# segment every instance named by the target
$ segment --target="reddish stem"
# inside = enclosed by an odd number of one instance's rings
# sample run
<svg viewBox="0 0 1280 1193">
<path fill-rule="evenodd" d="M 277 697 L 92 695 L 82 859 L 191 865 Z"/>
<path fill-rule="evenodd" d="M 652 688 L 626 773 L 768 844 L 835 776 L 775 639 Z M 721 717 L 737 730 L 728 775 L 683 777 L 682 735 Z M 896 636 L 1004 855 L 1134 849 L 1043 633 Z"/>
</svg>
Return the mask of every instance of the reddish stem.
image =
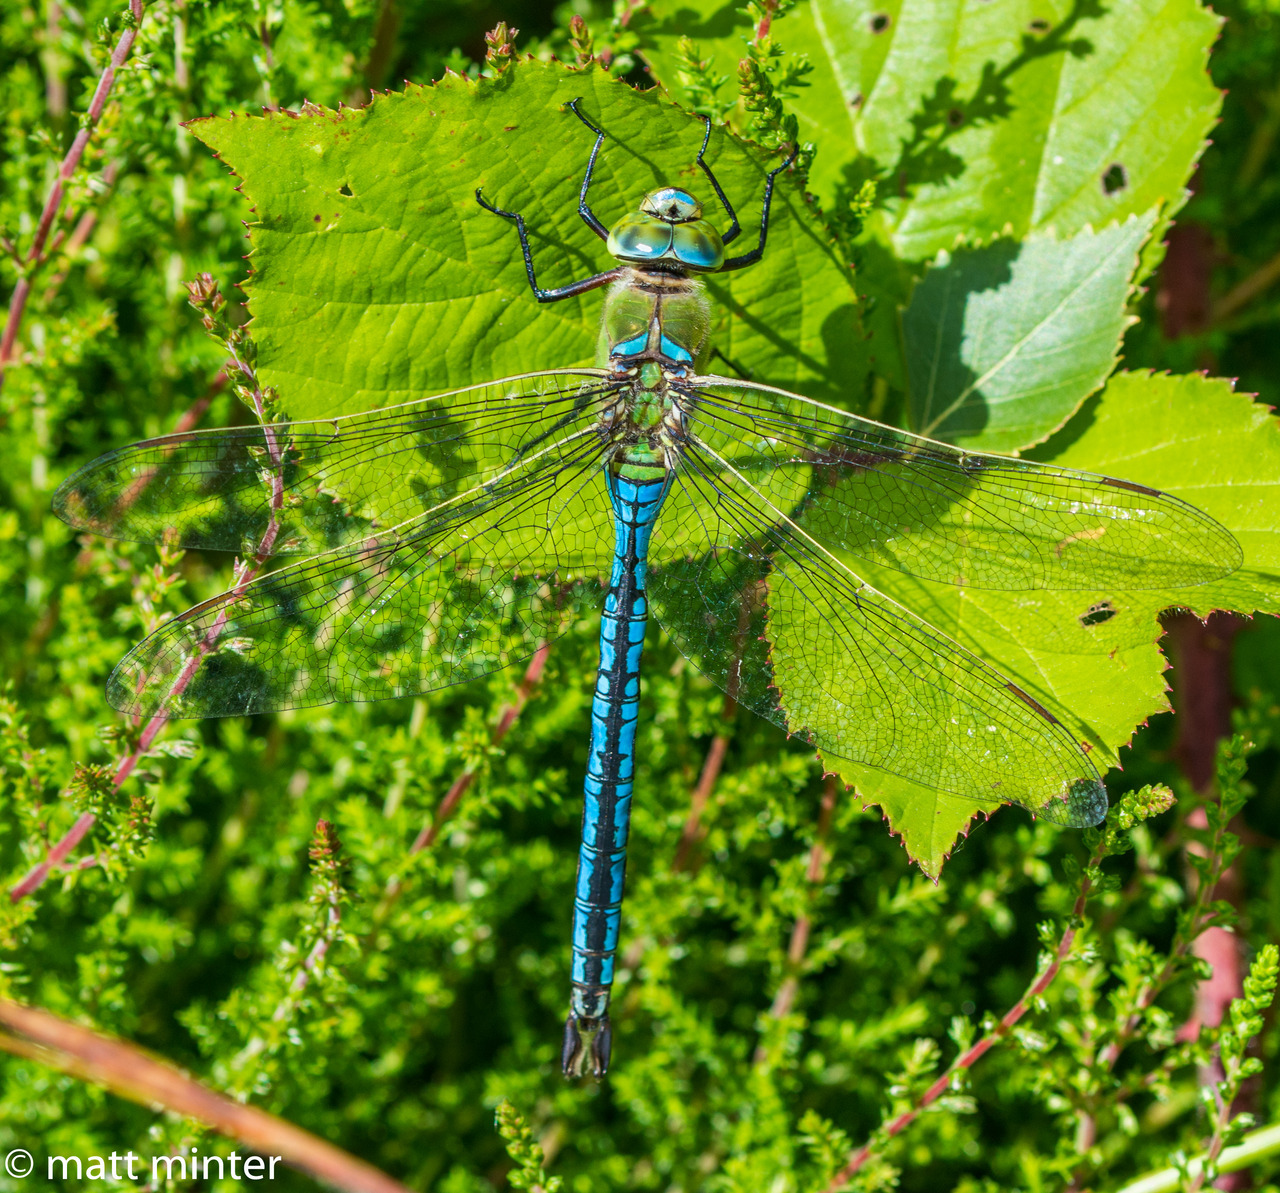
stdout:
<svg viewBox="0 0 1280 1193">
<path fill-rule="evenodd" d="M 196 1119 L 262 1156 L 275 1156 L 324 1184 L 353 1193 L 410 1193 L 406 1187 L 380 1170 L 292 1124 L 208 1088 L 166 1062 L 129 1043 L 109 1037 L 37 1009 L 0 998 L 0 1024 L 16 1035 L 0 1034 L 0 1048 L 56 1068 L 146 1106 L 161 1106 L 172 1113 Z"/>
<path fill-rule="evenodd" d="M 48 197 L 25 261 L 26 270 L 18 280 L 11 298 L 7 319 L 0 341 L 0 385 L 3 381 L 4 368 L 11 357 L 36 270 L 47 259 L 46 250 L 49 234 L 63 202 L 67 185 L 79 165 L 90 138 L 100 118 L 118 71 L 128 57 L 139 31 L 144 9 L 143 0 L 130 0 L 131 24 L 123 30 L 107 66 L 100 77 L 88 110 L 59 170 L 58 175 Z"/>
<path fill-rule="evenodd" d="M 697 784 L 691 796 L 690 809 L 672 863 L 672 872 L 681 872 L 688 868 L 691 852 L 700 834 L 700 819 L 716 783 L 726 755 L 730 737 L 728 731 L 722 731 L 714 737 L 706 758 Z M 735 703 L 732 696 L 726 696 L 722 720 L 730 723 Z"/>
<path fill-rule="evenodd" d="M 496 745 L 501 742 L 517 719 L 541 679 L 550 650 L 550 643 L 543 643 L 534 654 L 516 691 L 514 700 L 504 708 L 490 736 L 491 745 Z M 452 815 L 475 777 L 476 769 L 468 769 L 457 777 L 437 809 L 429 825 L 424 826 L 410 847 L 409 854 L 414 854 L 432 846 L 444 824 Z"/>
<path fill-rule="evenodd" d="M 517 688 L 513 701 L 503 709 L 490 737 L 491 744 L 495 746 L 502 741 L 517 719 L 541 680 L 550 651 L 550 643 L 543 643 L 534 654 Z M 443 826 L 456 810 L 476 775 L 475 768 L 468 768 L 457 777 L 438 806 L 430 822 L 423 827 L 407 851 L 409 857 L 433 846 Z M 383 896 L 373 916 L 374 925 L 380 924 L 403 889 L 403 879 L 394 875 L 389 881 Z"/>
<path fill-rule="evenodd" d="M 763 16 L 756 29 L 755 38 L 757 43 L 768 37 L 774 12 L 777 6 L 777 0 L 765 0 L 763 7 Z"/>
<path fill-rule="evenodd" d="M 88 240 L 96 224 L 98 217 L 97 207 L 91 207 L 81 215 L 65 245 L 64 257 L 70 262 Z M 67 277 L 68 270 L 64 268 L 52 276 L 41 301 L 47 306 Z M 119 160 L 112 160 L 105 166 L 102 176 L 102 186 L 107 189 L 112 187 L 119 173 L 120 165 Z"/>
<path fill-rule="evenodd" d="M 777 1020 L 790 1013 L 799 987 L 799 970 L 807 950 L 812 923 L 808 912 L 798 915 L 793 927 L 787 954 L 788 975 L 780 986 L 769 1014 Z M 811 850 L 805 878 L 812 891 L 823 879 L 827 862 L 826 840 L 828 836 L 836 802 L 837 788 L 835 776 L 828 776 L 822 797 L 817 832 Z M 762 1057 L 762 1052 L 758 1050 L 756 1056 L 757 1063 Z"/>
<path fill-rule="evenodd" d="M 91 829 L 96 819 L 94 813 L 86 812 L 80 815 L 71 828 L 59 842 L 50 849 L 45 861 L 34 867 L 10 893 L 11 902 L 16 903 L 42 885 L 54 868 L 63 862 Z"/>
<path fill-rule="evenodd" d="M 1006 1036 L 1054 981 L 1071 951 L 1092 885 L 1087 872 L 1050 965 L 1031 984 L 1022 996 L 993 1029 L 958 1057 L 952 1064 L 928 1089 L 913 1106 L 900 1114 L 884 1128 L 883 1139 L 875 1137 L 853 1154 L 844 1168 L 832 1180 L 824 1193 L 836 1193 L 845 1186 L 884 1142 L 901 1133 L 932 1103 L 946 1091 L 957 1074 L 969 1069 L 988 1051 Z M 1101 861 L 1105 837 L 1090 860 L 1088 868 L 1093 870 Z"/>
<path fill-rule="evenodd" d="M 183 692 L 215 645 L 225 625 L 233 601 L 239 598 L 265 561 L 278 533 L 279 526 L 275 516 L 283 504 L 280 450 L 273 427 L 263 422 L 271 460 L 276 467 L 273 477 L 270 521 L 252 562 L 238 565 L 230 594 L 223 609 L 170 689 L 169 699 Z M 37 865 L 10 893 L 11 902 L 16 903 L 42 885 L 53 869 L 85 835 L 97 819 L 92 813 L 84 813 L 70 832 L 52 849 L 46 861 Z M 113 786 L 118 789 L 131 775 L 170 719 L 163 713 L 157 713 L 146 724 L 133 751 L 121 760 L 113 777 Z M 208 391 L 179 421 L 178 431 L 190 429 L 226 382 L 224 371 L 218 375 Z M 254 407 L 260 421 L 266 417 L 260 390 L 255 387 L 253 394 Z M 240 361 L 235 363 L 252 381 L 252 371 Z M 140 490 L 130 490 L 129 498 L 135 500 Z"/>
</svg>

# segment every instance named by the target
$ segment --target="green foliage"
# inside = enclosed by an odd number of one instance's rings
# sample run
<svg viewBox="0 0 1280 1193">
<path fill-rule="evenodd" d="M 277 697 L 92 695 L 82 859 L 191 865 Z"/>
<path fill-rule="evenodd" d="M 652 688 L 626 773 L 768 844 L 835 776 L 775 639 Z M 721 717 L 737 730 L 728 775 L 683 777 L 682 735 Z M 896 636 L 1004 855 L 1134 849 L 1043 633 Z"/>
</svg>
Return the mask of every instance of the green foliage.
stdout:
<svg viewBox="0 0 1280 1193">
<path fill-rule="evenodd" d="M 810 181 L 823 202 L 839 204 L 867 177 L 881 178 L 886 196 L 879 231 L 903 258 L 919 262 L 970 238 L 985 240 L 1011 229 L 1017 237 L 1052 227 L 1062 238 L 1165 205 L 1167 215 L 1182 204 L 1188 174 L 1217 116 L 1220 98 L 1204 70 L 1208 50 L 1217 35 L 1219 20 L 1192 0 L 1105 4 L 1092 0 L 1058 0 L 1034 6 L 1011 0 L 962 7 L 936 0 L 807 0 L 773 27 L 787 51 L 813 68 L 790 104 L 804 136 L 821 145 Z M 696 24 L 681 0 L 654 0 L 634 19 L 642 54 L 679 100 L 683 83 L 670 65 L 678 37 L 690 37 L 721 74 L 740 58 L 753 30 L 751 14 L 734 5 L 712 9 Z"/>
<path fill-rule="evenodd" d="M 1140 248 L 1146 242 L 1155 219 L 1155 210 L 1096 234 L 1088 230 L 1066 241 L 1037 237 L 1018 242 L 1002 238 L 986 246 L 941 253 L 916 288 L 902 316 L 910 425 L 919 433 L 978 450 L 1014 452 L 1041 441 L 1065 422 L 1113 370 L 1122 332 L 1130 321 L 1126 309 Z"/>
<path fill-rule="evenodd" d="M 0 293 L 35 282 L 0 398 L 0 649 L 9 686 L 0 699 L 0 858 L 10 899 L 0 900 L 0 991 L 156 1050 L 211 1084 L 332 1140 L 417 1189 L 736 1190 L 1117 1189 L 1157 1168 L 1207 1189 L 1252 1125 L 1280 1119 L 1271 1003 L 1280 902 L 1279 633 L 1267 615 L 1240 632 L 1234 728 L 1209 787 L 1197 791 L 1177 767 L 1197 721 L 1170 718 L 1158 616 L 1171 606 L 1277 614 L 1280 439 L 1267 406 L 1193 371 L 1217 361 L 1275 402 L 1280 385 L 1269 291 L 1181 339 L 1161 339 L 1160 320 L 1180 294 L 1170 267 L 1148 279 L 1226 87 L 1223 121 L 1185 214 L 1212 230 L 1220 298 L 1280 250 L 1273 157 L 1280 19 L 1261 2 L 1231 0 L 1212 84 L 1203 68 L 1219 20 L 1197 4 L 861 4 L 580 6 L 553 25 L 541 6 L 315 0 L 155 3 L 69 187 L 47 262 L 6 261 Z M 656 180 L 690 179 L 701 127 L 657 92 L 633 93 L 643 61 L 685 106 L 725 117 L 755 145 L 715 129 L 708 155 L 751 228 L 762 174 L 796 140 L 822 212 L 784 175 L 765 261 L 714 285 L 720 351 L 755 378 L 957 439 L 1169 489 L 1227 524 L 1247 554 L 1240 574 L 1193 590 L 991 594 L 863 569 L 869 580 L 999 667 L 1111 762 L 1116 807 L 1102 832 L 1065 833 L 1011 810 L 972 830 L 975 802 L 944 798 L 827 758 L 857 793 L 825 778 L 804 745 L 733 709 L 664 639 L 649 642 L 612 1073 L 605 1084 L 565 1084 L 557 1060 L 597 620 L 577 612 L 513 724 L 518 673 L 401 701 L 164 726 L 158 736 L 109 712 L 101 688 L 114 661 L 158 622 L 227 587 L 236 566 L 224 556 L 72 537 L 48 512 L 55 484 L 97 452 L 183 425 L 333 413 L 593 356 L 598 296 L 544 308 L 531 301 L 511 228 L 475 207 L 474 190 L 526 215 L 546 285 L 605 265 L 575 206 L 589 135 L 561 105 L 578 94 L 609 131 L 592 200 L 607 223 Z M 0 226 L 21 257 L 122 22 L 117 4 L 8 8 L 0 14 Z M 35 1060 L 0 1062 L 0 1151 L 95 1155 L 237 1148 L 190 1121 L 131 1104 Z M 1219 1025 L 1200 1018 L 1207 929 L 1229 928 L 1253 965 Z M 725 752 L 717 783 L 695 819 L 690 795 L 717 740 Z M 89 814 L 86 836 L 36 884 L 29 877 Z M 1251 1157 L 1259 1186 L 1278 1171 L 1273 1150 Z"/>
</svg>

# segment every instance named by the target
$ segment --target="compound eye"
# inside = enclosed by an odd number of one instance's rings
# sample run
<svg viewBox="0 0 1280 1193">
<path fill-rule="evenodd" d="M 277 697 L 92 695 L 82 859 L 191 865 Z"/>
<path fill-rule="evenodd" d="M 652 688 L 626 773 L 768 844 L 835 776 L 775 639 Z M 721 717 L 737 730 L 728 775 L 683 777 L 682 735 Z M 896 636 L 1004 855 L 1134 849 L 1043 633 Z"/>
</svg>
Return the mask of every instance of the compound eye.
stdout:
<svg viewBox="0 0 1280 1193">
<path fill-rule="evenodd" d="M 650 192 L 645 197 L 641 204 L 641 211 L 673 224 L 682 223 L 701 218 L 702 213 L 701 204 L 692 195 L 680 188 L 672 187 L 663 187 Z"/>
</svg>

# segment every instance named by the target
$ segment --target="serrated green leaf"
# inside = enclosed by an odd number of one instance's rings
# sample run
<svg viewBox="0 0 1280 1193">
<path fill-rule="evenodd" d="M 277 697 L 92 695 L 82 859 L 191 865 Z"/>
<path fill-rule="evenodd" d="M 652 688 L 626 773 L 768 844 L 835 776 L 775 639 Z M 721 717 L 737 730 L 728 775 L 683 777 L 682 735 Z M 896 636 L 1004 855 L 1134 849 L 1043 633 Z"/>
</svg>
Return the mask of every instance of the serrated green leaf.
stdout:
<svg viewBox="0 0 1280 1193">
<path fill-rule="evenodd" d="M 910 425 L 919 433 L 980 450 L 1010 453 L 1040 441 L 1063 424 L 1112 371 L 1129 318 L 1126 305 L 1139 250 L 1157 219 L 1155 210 L 1097 233 L 1088 229 L 1067 240 L 1037 236 L 1021 242 L 1001 238 L 988 245 L 942 254 L 916 287 L 903 318 L 903 336 L 908 364 Z"/>
<path fill-rule="evenodd" d="M 997 0 L 961 6 L 939 0 L 807 0 L 772 26 L 771 35 L 789 52 L 806 54 L 814 68 L 788 105 L 799 117 L 801 137 L 819 145 L 810 183 L 825 205 L 850 196 L 868 176 L 881 180 L 885 235 L 903 259 L 924 260 L 966 238 L 1053 228 L 1064 237 L 1164 205 L 1165 219 L 1184 202 L 1184 187 L 1219 110 L 1221 97 L 1205 70 L 1220 19 L 1193 0 L 1136 0 L 1112 5 L 1090 0 Z M 745 11 L 734 5 L 690 7 L 688 0 L 656 0 L 631 23 L 656 76 L 677 99 L 686 99 L 675 46 L 682 35 L 691 38 L 718 74 L 733 76 L 751 26 Z"/>
<path fill-rule="evenodd" d="M 247 285 L 261 379 L 277 388 L 291 417 L 308 418 L 369 409 L 520 372 L 589 363 L 595 355 L 602 291 L 542 307 L 530 295 L 514 227 L 476 204 L 476 188 L 501 207 L 524 214 L 541 285 L 558 286 L 614 265 L 577 213 L 578 192 L 594 138 L 563 104 L 582 95 L 582 109 L 607 132 L 589 199 L 606 226 L 634 208 L 645 191 L 663 183 L 681 183 L 708 198 L 709 186 L 694 162 L 704 128 L 654 92 L 640 93 L 600 72 L 523 60 L 497 80 L 450 77 L 432 86 L 376 96 L 367 108 L 198 120 L 192 130 L 236 172 L 258 215 L 250 230 L 254 274 Z M 838 259 L 793 181 L 779 177 L 765 258 L 758 266 L 707 282 L 721 321 L 714 340 L 725 356 L 754 377 L 839 402 L 861 390 L 865 373 L 850 272 Z M 758 224 L 764 172 L 778 161 L 717 129 L 706 156 L 742 217 L 744 245 Z M 725 214 L 708 205 L 712 218 L 725 225 Z"/>
<path fill-rule="evenodd" d="M 1230 530 L 1244 549 L 1244 566 L 1228 578 L 1196 587 L 1153 591 L 1098 590 L 1094 593 L 996 593 L 916 580 L 888 570 L 858 566 L 864 578 L 991 663 L 1059 717 L 1092 749 L 1101 771 L 1114 764 L 1137 724 L 1168 708 L 1158 614 L 1170 607 L 1189 608 L 1201 617 L 1218 608 L 1280 615 L 1280 517 L 1280 426 L 1268 410 L 1220 379 L 1135 372 L 1116 375 L 1069 426 L 1034 453 L 1037 459 L 1161 488 L 1201 507 Z M 977 813 L 998 806 L 942 794 L 830 756 L 826 765 L 884 811 L 890 826 L 925 872 L 936 877 L 957 838 Z"/>
</svg>

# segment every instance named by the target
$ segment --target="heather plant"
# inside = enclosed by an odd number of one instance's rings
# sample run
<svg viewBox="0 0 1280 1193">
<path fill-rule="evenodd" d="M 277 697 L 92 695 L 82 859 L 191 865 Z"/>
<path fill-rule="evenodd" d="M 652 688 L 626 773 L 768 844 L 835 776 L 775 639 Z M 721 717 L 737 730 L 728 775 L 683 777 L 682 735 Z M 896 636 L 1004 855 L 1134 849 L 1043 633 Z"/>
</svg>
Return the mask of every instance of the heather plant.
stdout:
<svg viewBox="0 0 1280 1193">
<path fill-rule="evenodd" d="M 0 643 L 6 680 L 0 703 L 0 1156 L 31 1152 L 34 1172 L 3 1166 L 0 1188 L 81 1188 L 96 1157 L 135 1155 L 138 1187 L 238 1187 L 249 1155 L 282 1156 L 275 1182 L 365 1190 L 1006 1190 L 1142 1191 L 1270 1187 L 1280 1169 L 1275 1020 L 1280 824 L 1280 471 L 1277 241 L 1280 11 L 1266 0 L 1110 4 L 749 2 L 490 5 L 473 0 L 43 2 L 0 11 L 0 241 L 6 321 L 0 344 Z M 562 105 L 576 96 L 609 127 L 592 201 L 615 217 L 656 182 L 686 181 L 708 115 L 711 159 L 730 193 L 748 196 L 793 147 L 761 265 L 712 283 L 721 367 L 959 445 L 1115 475 L 1183 495 L 1232 530 L 1246 556 L 1237 574 L 1191 590 L 991 594 L 870 569 L 868 579 L 1035 693 L 1108 768 L 1113 810 L 1098 830 L 1070 830 L 825 756 L 737 707 L 651 627 L 641 710 L 636 802 L 610 1076 L 565 1082 L 558 1059 L 598 611 L 567 604 L 565 632 L 515 669 L 413 698 L 208 721 L 122 718 L 104 702 L 104 679 L 129 646 L 191 604 L 259 576 L 271 561 L 74 535 L 49 509 L 56 484 L 100 451 L 173 430 L 331 416 L 526 370 L 591 362 L 600 296 L 544 308 L 530 298 L 512 230 L 474 205 L 477 185 L 529 216 L 539 261 L 578 277 L 601 259 L 576 210 L 584 131 Z"/>
</svg>

